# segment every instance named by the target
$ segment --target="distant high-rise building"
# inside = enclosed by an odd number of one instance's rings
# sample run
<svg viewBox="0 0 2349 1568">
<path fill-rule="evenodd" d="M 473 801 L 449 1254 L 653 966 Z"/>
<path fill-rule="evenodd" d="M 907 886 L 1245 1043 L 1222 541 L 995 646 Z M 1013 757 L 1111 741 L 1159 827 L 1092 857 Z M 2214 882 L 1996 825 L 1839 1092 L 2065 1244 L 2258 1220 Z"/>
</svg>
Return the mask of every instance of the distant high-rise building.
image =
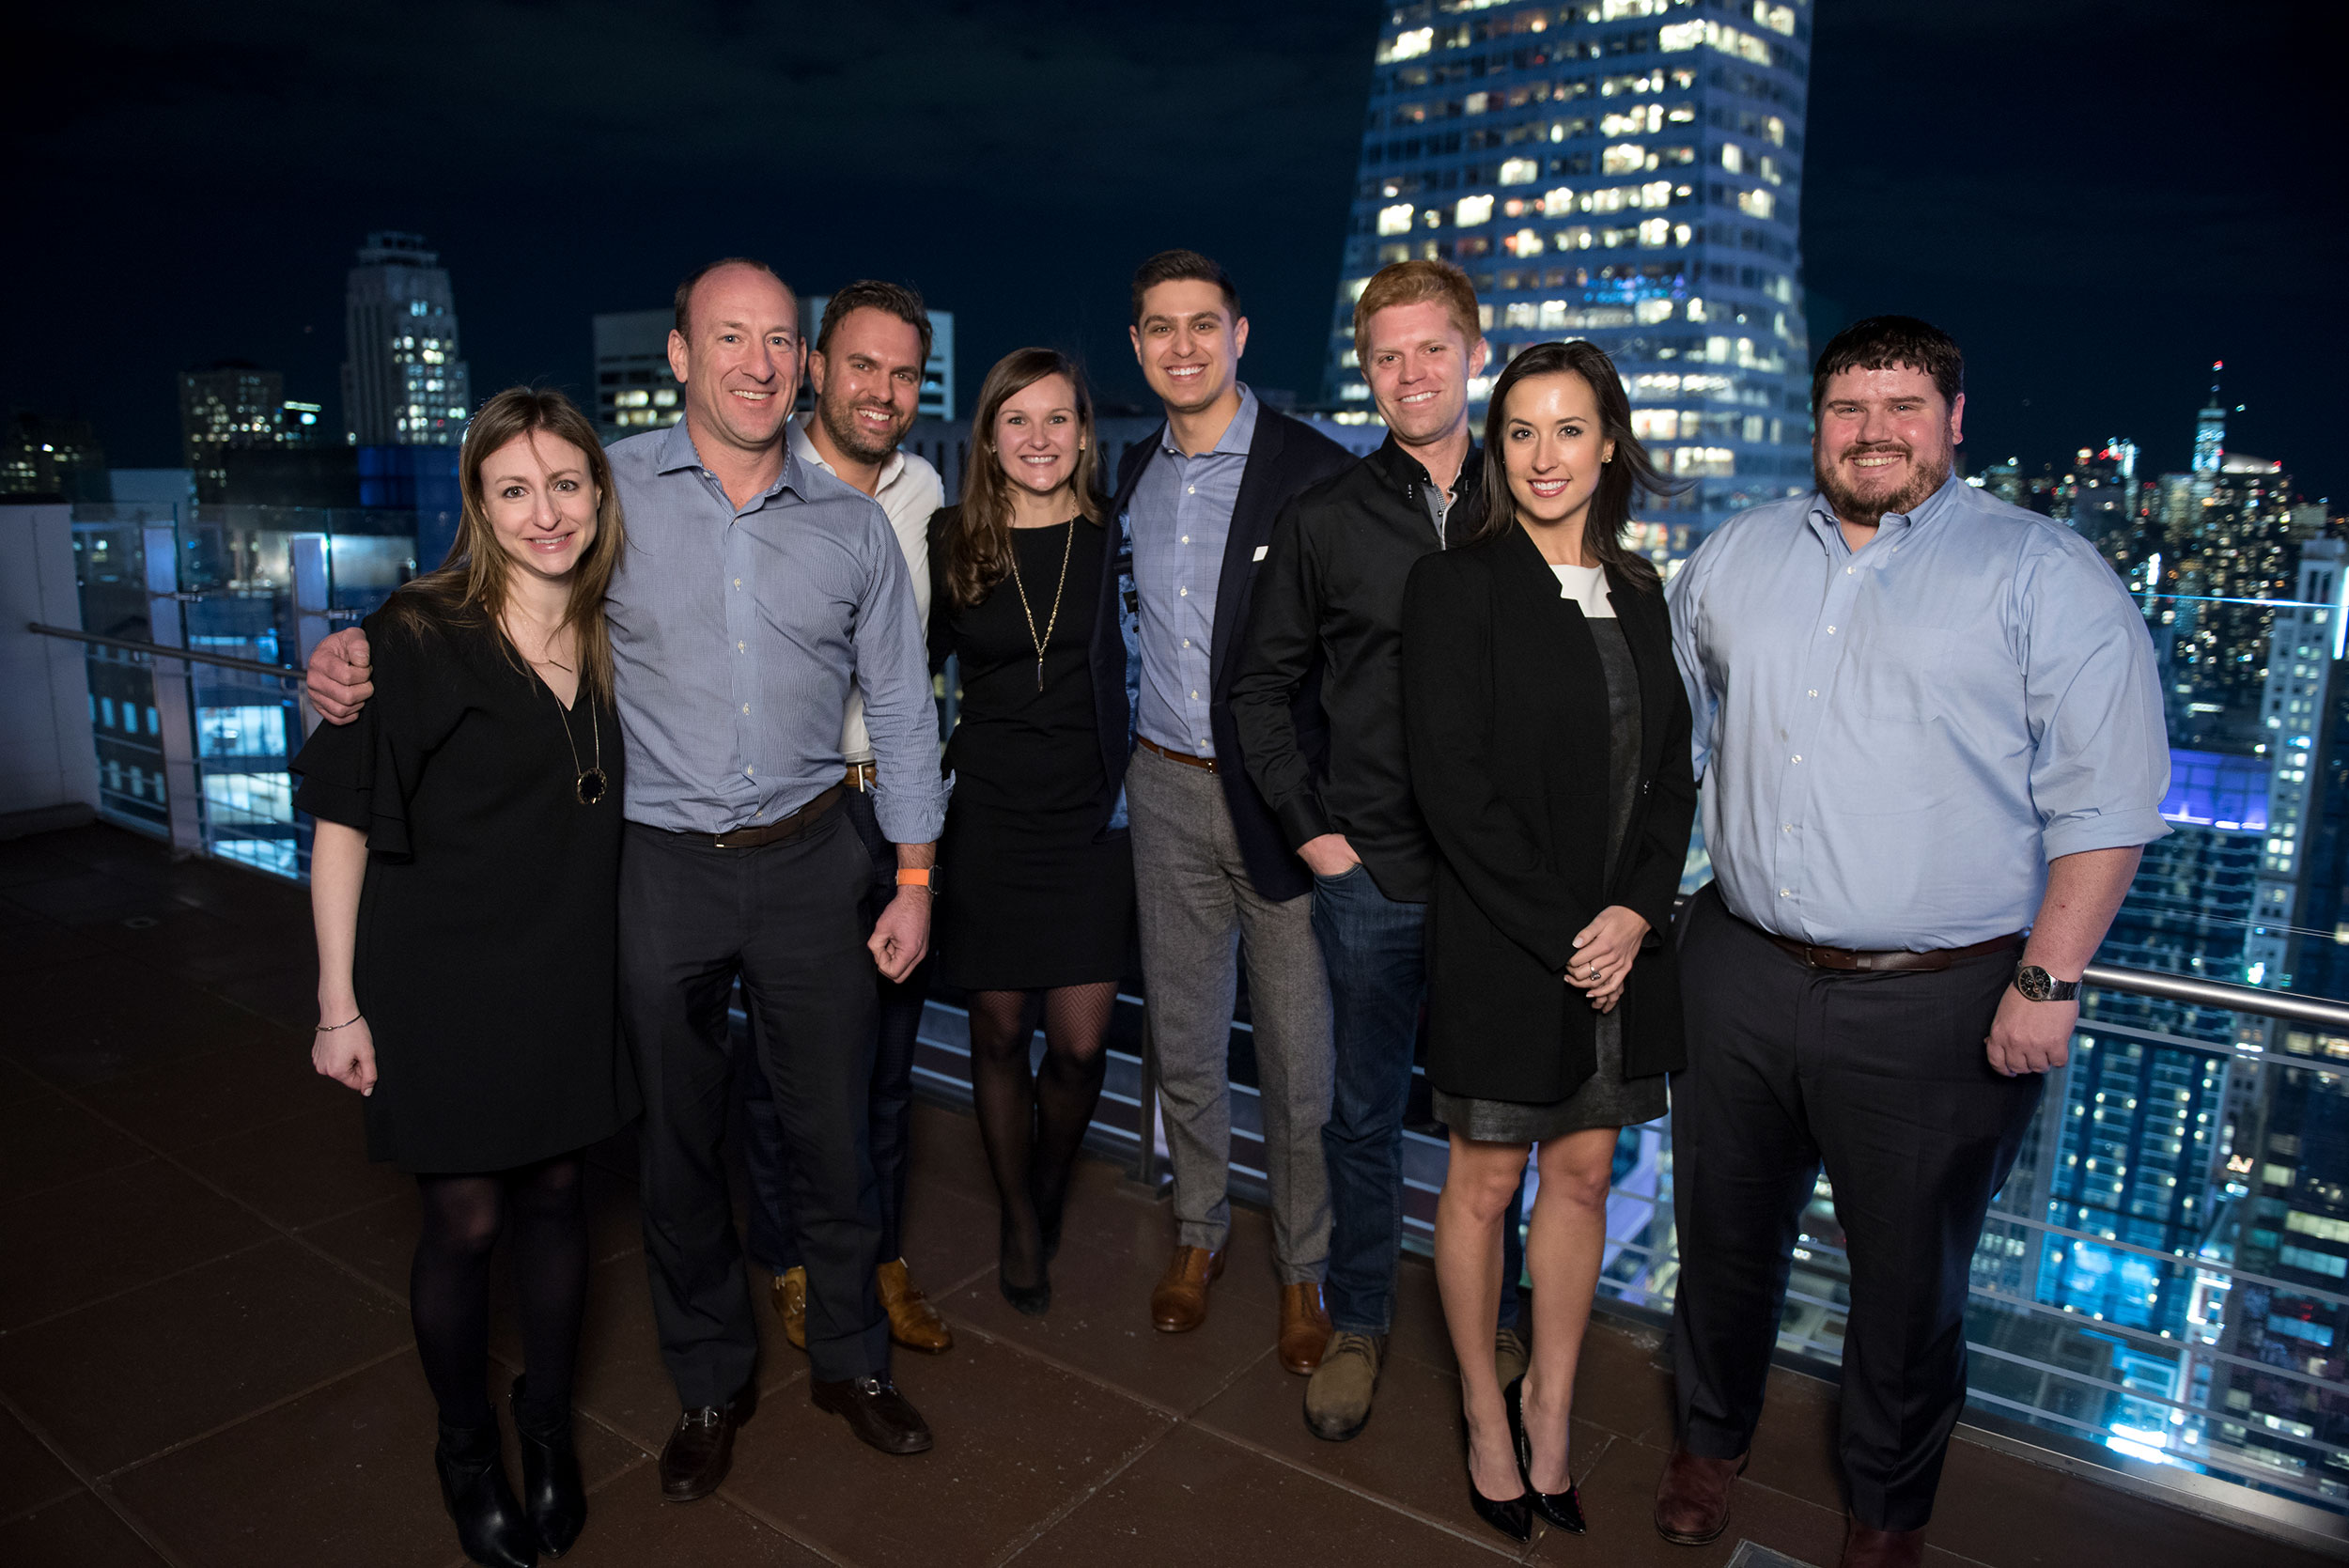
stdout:
<svg viewBox="0 0 2349 1568">
<path fill-rule="evenodd" d="M 284 400 L 282 374 L 239 360 L 226 360 L 204 368 L 180 372 L 179 379 L 183 462 L 194 475 L 199 500 L 214 504 L 224 499 L 229 451 L 310 445 L 317 440 L 320 406 Z"/>
<path fill-rule="evenodd" d="M 346 300 L 347 358 L 342 368 L 344 420 L 350 442 L 356 445 L 459 445 L 472 410 L 469 368 L 460 356 L 459 330 L 449 275 L 420 236 L 387 231 L 370 234 L 348 277 Z"/>
<path fill-rule="evenodd" d="M 1353 303 L 1378 266 L 1417 256 L 1452 259 L 1469 272 L 1483 302 L 1494 361 L 1470 393 L 1480 418 L 1493 374 L 1522 346 L 1553 338 L 1588 337 L 1613 356 L 1634 404 L 1634 428 L 1667 472 L 1692 482 L 1687 495 L 1645 508 L 1653 526 L 1641 547 L 1656 555 L 1682 550 L 1736 509 L 1809 488 L 1809 346 L 1801 294 L 1798 228 L 1811 16 L 1807 0 L 1737 8 L 1728 20 L 1692 17 L 1673 0 L 1609 0 L 1603 5 L 1420 3 L 1391 8 L 1380 30 L 1330 344 L 1328 392 L 1344 417 L 1373 417 L 1351 338 Z"/>
<path fill-rule="evenodd" d="M 666 346 L 674 325 L 674 311 L 659 310 L 599 314 L 591 318 L 596 382 L 595 414 L 601 438 L 607 442 L 677 423 L 683 415 L 683 390 L 671 371 Z"/>
<path fill-rule="evenodd" d="M 2199 414 L 2191 465 L 2196 475 L 2214 474 L 2219 471 L 2224 455 L 2225 410 L 2220 401 L 2218 385 L 2214 380 L 2208 400 Z M 2212 369 L 2215 376 L 2223 369 L 2223 362 L 2214 362 Z"/>
<path fill-rule="evenodd" d="M 0 433 L 0 494 L 75 500 L 105 500 L 109 495 L 104 452 L 89 421 L 48 416 L 26 411 L 11 410 Z"/>
</svg>

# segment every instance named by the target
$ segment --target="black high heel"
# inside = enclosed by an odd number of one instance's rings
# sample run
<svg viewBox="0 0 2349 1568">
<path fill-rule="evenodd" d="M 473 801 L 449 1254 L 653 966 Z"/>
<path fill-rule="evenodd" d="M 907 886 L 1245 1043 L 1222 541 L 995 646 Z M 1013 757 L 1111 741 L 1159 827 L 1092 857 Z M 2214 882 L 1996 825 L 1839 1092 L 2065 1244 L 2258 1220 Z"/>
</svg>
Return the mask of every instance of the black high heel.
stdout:
<svg viewBox="0 0 2349 1568">
<path fill-rule="evenodd" d="M 1024 1315 L 1040 1316 L 1047 1312 L 1050 1304 L 1051 1290 L 1048 1274 L 1034 1286 L 1019 1286 L 1013 1283 L 1005 1265 L 1013 1232 L 1012 1218 L 1006 1213 L 1002 1219 L 999 1239 L 999 1289 L 1007 1302 Z"/>
<path fill-rule="evenodd" d="M 1462 1424 L 1464 1456 L 1469 1462 L 1469 1493 L 1471 1508 L 1481 1519 L 1500 1532 L 1521 1544 L 1530 1541 L 1532 1534 L 1532 1494 L 1530 1490 L 1513 1498 L 1496 1500 L 1484 1496 L 1476 1486 L 1472 1466 L 1472 1447 L 1470 1443 L 1464 1417 Z"/>
<path fill-rule="evenodd" d="M 586 1515 L 586 1499 L 568 1411 L 557 1426 L 537 1430 L 526 1424 L 523 1410 L 525 1377 L 517 1375 L 509 1394 L 521 1460 L 524 1504 L 540 1550 L 548 1557 L 560 1558 L 578 1539 Z"/>
<path fill-rule="evenodd" d="M 1517 1463 L 1532 1511 L 1552 1526 L 1578 1534 L 1585 1533 L 1586 1526 L 1579 1498 L 1579 1489 L 1569 1478 L 1569 1485 L 1563 1492 L 1545 1493 L 1536 1489 L 1531 1480 L 1531 1446 L 1522 1417 L 1522 1377 L 1513 1380 L 1502 1393 Z"/>
<path fill-rule="evenodd" d="M 537 1552 L 531 1526 L 504 1472 L 496 1424 L 476 1428 L 454 1427 L 443 1422 L 434 1456 L 445 1507 L 456 1525 L 461 1547 L 469 1559 L 488 1568 L 537 1568 Z"/>
</svg>

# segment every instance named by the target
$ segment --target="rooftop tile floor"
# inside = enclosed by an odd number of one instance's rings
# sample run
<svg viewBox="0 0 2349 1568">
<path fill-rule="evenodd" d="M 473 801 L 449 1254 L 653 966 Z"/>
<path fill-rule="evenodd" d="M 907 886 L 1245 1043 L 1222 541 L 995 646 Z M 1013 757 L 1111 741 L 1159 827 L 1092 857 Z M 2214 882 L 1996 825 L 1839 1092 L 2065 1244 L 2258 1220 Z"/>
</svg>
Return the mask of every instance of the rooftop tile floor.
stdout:
<svg viewBox="0 0 2349 1568">
<path fill-rule="evenodd" d="M 157 844 L 96 826 L 0 846 L 0 1565 L 457 1566 L 429 1465 L 433 1416 L 410 1342 L 402 1295 L 415 1219 L 407 1181 L 363 1160 L 356 1099 L 308 1070 L 313 980 L 303 891 L 217 862 L 172 862 Z M 1046 1319 L 1020 1318 L 994 1290 L 991 1215 L 973 1125 L 950 1110 L 920 1110 L 908 1255 L 958 1333 L 946 1357 L 900 1356 L 896 1374 L 940 1435 L 932 1454 L 891 1460 L 863 1448 L 804 1399 L 805 1360 L 773 1336 L 727 1487 L 688 1507 L 660 1500 L 653 1459 L 677 1409 L 655 1349 L 626 1139 L 596 1152 L 591 1188 L 596 1260 L 580 1392 L 592 1517 L 568 1563 L 1125 1565 L 1558 1562 L 1717 1568 L 1749 1540 L 1806 1564 L 1832 1564 L 1841 1541 L 1830 1385 L 1783 1372 L 1725 1537 L 1702 1550 L 1664 1545 L 1647 1520 L 1668 1435 L 1668 1375 L 1654 1330 L 1602 1319 L 1587 1343 L 1573 1437 L 1591 1532 L 1507 1550 L 1466 1508 L 1454 1374 L 1430 1271 L 1407 1258 L 1399 1321 L 1374 1424 L 1352 1444 L 1319 1443 L 1301 1424 L 1301 1387 L 1272 1357 L 1276 1292 L 1264 1218 L 1243 1209 L 1208 1326 L 1180 1338 L 1149 1329 L 1145 1297 L 1172 1238 L 1169 1215 L 1102 1164 L 1084 1170 Z M 2321 1560 L 1960 1437 L 1952 1454 L 1929 1563 L 2310 1565 Z M 501 1325 L 493 1351 L 511 1362 L 513 1334 Z"/>
</svg>

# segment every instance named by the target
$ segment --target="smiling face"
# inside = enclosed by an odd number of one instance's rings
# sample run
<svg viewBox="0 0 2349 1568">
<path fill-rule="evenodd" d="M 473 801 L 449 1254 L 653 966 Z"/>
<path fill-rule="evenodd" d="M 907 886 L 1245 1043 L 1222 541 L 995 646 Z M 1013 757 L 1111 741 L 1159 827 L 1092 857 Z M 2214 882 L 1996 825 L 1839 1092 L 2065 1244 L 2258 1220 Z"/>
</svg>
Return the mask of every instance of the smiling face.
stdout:
<svg viewBox="0 0 2349 1568">
<path fill-rule="evenodd" d="M 827 435 L 841 451 L 860 462 L 878 464 L 893 453 L 916 418 L 923 374 L 920 334 L 914 326 L 888 311 L 869 307 L 853 310 L 834 324 L 829 352 L 809 354 L 809 373 L 816 395 L 816 413 Z"/>
<path fill-rule="evenodd" d="M 1533 525 L 1553 526 L 1587 517 L 1604 462 L 1612 457 L 1614 443 L 1606 438 L 1596 394 L 1582 375 L 1567 372 L 1527 377 L 1509 390 L 1501 431 L 1501 459 L 1511 495 L 1520 519 Z"/>
<path fill-rule="evenodd" d="M 1172 412 L 1186 413 L 1206 410 L 1234 388 L 1248 333 L 1247 319 L 1234 318 L 1219 286 L 1202 279 L 1176 279 L 1153 286 L 1143 294 L 1141 322 L 1128 330 L 1136 356 L 1149 385 Z"/>
<path fill-rule="evenodd" d="M 1906 513 L 1934 494 L 1952 475 L 1955 445 L 1962 440 L 1963 394 L 1948 404 L 1927 372 L 1902 365 L 1880 368 L 1843 370 L 1830 378 L 1820 399 L 1813 446 L 1815 481 L 1841 521 L 1859 527 L 1875 527 L 1886 513 Z"/>
<path fill-rule="evenodd" d="M 1380 415 L 1406 445 L 1431 445 L 1465 424 L 1468 380 L 1483 371 L 1487 348 L 1481 334 L 1470 343 L 1442 302 L 1430 300 L 1386 306 L 1368 317 L 1362 334 L 1362 370 Z"/>
<path fill-rule="evenodd" d="M 1007 397 L 999 408 L 992 425 L 992 439 L 1002 468 L 1014 486 L 1035 496 L 1047 496 L 1071 483 L 1077 469 L 1081 427 L 1075 389 L 1067 378 L 1057 374 L 1044 377 Z"/>
<path fill-rule="evenodd" d="M 695 438 L 715 440 L 747 453 L 770 449 L 778 442 L 796 396 L 801 360 L 797 300 L 776 277 L 751 266 L 729 265 L 713 270 L 693 286 L 688 316 L 691 339 L 672 331 L 668 351 L 673 373 L 685 387 L 688 416 Z"/>
<path fill-rule="evenodd" d="M 566 582 L 597 538 L 599 497 L 587 455 L 569 442 L 541 429 L 518 436 L 489 455 L 480 467 L 483 509 L 503 552 L 513 567 L 550 582 Z"/>
</svg>

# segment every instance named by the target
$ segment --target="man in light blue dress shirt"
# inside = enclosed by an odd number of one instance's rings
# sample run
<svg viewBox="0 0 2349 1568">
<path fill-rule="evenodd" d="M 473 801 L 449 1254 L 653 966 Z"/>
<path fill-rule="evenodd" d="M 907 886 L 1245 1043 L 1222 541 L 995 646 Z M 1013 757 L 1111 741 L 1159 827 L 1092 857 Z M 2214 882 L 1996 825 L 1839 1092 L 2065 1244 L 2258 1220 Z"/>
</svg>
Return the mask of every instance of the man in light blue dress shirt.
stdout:
<svg viewBox="0 0 2349 1568">
<path fill-rule="evenodd" d="M 1668 588 L 1716 880 L 1692 901 L 1682 938 L 1689 1062 L 1672 1085 L 1680 1265 L 1675 1312 L 1676 1441 L 1657 1498 L 1658 1531 L 1686 1545 L 1718 1536 L 1759 1415 L 1799 1221 L 1822 1163 L 1831 1181 L 1852 1276 L 1842 1387 L 1842 1457 L 1850 1500 L 1845 1565 L 1918 1562 L 1948 1439 L 1966 1397 L 1965 1305 L 1970 1259 L 1989 1202 L 2011 1169 L 2050 1070 L 2065 1063 L 2077 983 L 2129 885 L 2144 844 L 2161 835 L 2169 754 L 2151 641 L 2134 603 L 2092 546 L 2059 523 L 2000 503 L 1952 476 L 1965 404 L 1958 347 L 1921 320 L 1876 317 L 1828 343 L 1813 378 L 1815 492 L 1742 512 L 1703 544 Z"/>
</svg>

